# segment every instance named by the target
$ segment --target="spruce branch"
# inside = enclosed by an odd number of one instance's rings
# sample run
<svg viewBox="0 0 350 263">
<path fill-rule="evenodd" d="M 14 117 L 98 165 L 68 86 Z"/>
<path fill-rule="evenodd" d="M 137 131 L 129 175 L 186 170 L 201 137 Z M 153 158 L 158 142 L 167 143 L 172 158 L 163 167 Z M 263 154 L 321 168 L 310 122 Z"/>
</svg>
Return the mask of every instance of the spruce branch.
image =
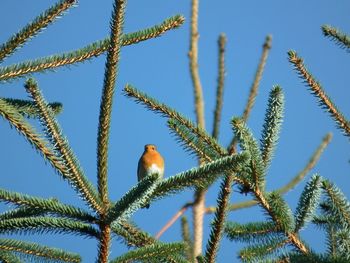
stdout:
<svg viewBox="0 0 350 263">
<path fill-rule="evenodd" d="M 94 58 L 103 54 L 107 51 L 110 44 L 110 37 L 105 38 L 105 39 L 97 41 L 77 50 L 49 56 L 29 61 L 22 62 L 8 66 L 0 67 L 0 81 L 4 81 L 16 78 L 23 77 L 28 74 L 36 72 L 42 72 L 66 65 L 70 65 L 82 62 Z M 169 30 L 176 28 L 182 25 L 184 21 L 184 17 L 180 15 L 177 15 L 164 20 L 161 24 L 135 32 L 122 35 L 122 45 L 125 46 L 134 44 L 153 38 L 159 37 Z"/>
<path fill-rule="evenodd" d="M 98 220 L 95 216 L 84 210 L 73 206 L 64 204 L 53 198 L 49 199 L 45 199 L 31 196 L 15 192 L 8 191 L 0 188 L 0 201 L 14 204 L 20 208 L 25 208 L 24 211 L 29 210 L 28 212 L 44 213 L 54 214 L 54 215 L 83 221 L 89 223 L 94 223 Z"/>
<path fill-rule="evenodd" d="M 18 256 L 14 255 L 15 254 L 9 252 L 3 251 L 0 250 L 0 261 L 3 263 L 22 263 L 22 262 Z"/>
<path fill-rule="evenodd" d="M 306 255 L 304 254 L 294 253 L 290 253 L 287 258 L 288 261 L 287 262 L 293 263 L 297 263 L 301 262 L 306 263 L 345 263 L 344 258 L 338 257 L 334 257 L 330 258 L 329 256 L 325 255 L 321 255 L 314 253 L 316 252 L 312 252 Z"/>
<path fill-rule="evenodd" d="M 27 92 L 29 93 L 36 105 L 39 113 L 41 117 L 41 121 L 45 129 L 46 136 L 49 138 L 57 154 L 64 162 L 65 169 L 62 174 L 64 178 L 68 180 L 73 187 L 87 203 L 91 207 L 96 211 L 100 212 L 102 209 L 100 200 L 93 185 L 89 182 L 81 168 L 76 157 L 75 156 L 66 139 L 63 135 L 59 125 L 47 103 L 41 93 L 35 80 L 31 78 L 26 81 L 25 86 Z"/>
<path fill-rule="evenodd" d="M 239 252 L 239 256 L 243 263 L 244 262 L 252 262 L 252 260 L 258 260 L 258 262 L 262 261 L 264 259 L 268 256 L 272 254 L 277 254 L 279 249 L 286 245 L 288 243 L 288 239 L 282 238 L 276 238 L 265 244 L 253 245 L 247 247 L 243 249 Z"/>
<path fill-rule="evenodd" d="M 295 216 L 295 225 L 294 232 L 298 232 L 307 222 L 311 220 L 313 216 L 318 205 L 318 203 L 321 193 L 321 187 L 322 179 L 319 175 L 314 175 L 305 187 L 301 195 L 296 209 Z"/>
<path fill-rule="evenodd" d="M 156 188 L 160 178 L 158 174 L 153 174 L 146 177 L 142 180 L 134 187 L 129 190 L 123 197 L 112 206 L 106 216 L 105 223 L 109 224 L 115 221 L 117 222 L 121 220 L 124 220 L 132 215 L 136 211 L 141 208 L 147 205 L 150 197 L 152 195 Z"/>
<path fill-rule="evenodd" d="M 273 152 L 277 142 L 280 130 L 280 127 L 283 120 L 284 102 L 284 95 L 282 89 L 278 86 L 274 86 L 270 92 L 267 109 L 265 115 L 265 121 L 263 125 L 262 137 L 260 145 L 262 156 L 262 160 L 266 168 L 272 160 Z"/>
<path fill-rule="evenodd" d="M 205 258 L 203 255 L 199 255 L 195 258 L 197 262 L 198 263 L 206 263 Z"/>
<path fill-rule="evenodd" d="M 303 59 L 299 57 L 295 51 L 289 51 L 288 53 L 289 57 L 289 61 L 294 65 L 294 69 L 298 72 L 298 74 L 304 81 L 308 85 L 311 92 L 313 94 L 317 97 L 319 101 L 319 105 L 323 108 L 328 112 L 329 112 L 333 119 L 337 124 L 339 129 L 343 130 L 343 131 L 346 136 L 350 136 L 350 122 L 346 119 L 324 91 L 320 83 L 314 79 L 314 78 L 304 65 Z"/>
<path fill-rule="evenodd" d="M 176 137 L 177 140 L 185 150 L 196 155 L 199 158 L 207 162 L 210 162 L 221 157 L 221 156 L 199 137 L 189 129 L 176 120 L 174 119 L 169 119 L 167 123 L 169 128 Z"/>
<path fill-rule="evenodd" d="M 151 246 L 149 245 L 163 244 L 157 240 L 153 237 L 148 234 L 148 233 L 141 230 L 135 225 L 134 224 L 127 221 L 120 221 L 117 223 L 112 223 L 111 226 L 113 233 L 123 238 L 125 242 L 128 246 L 140 247 Z M 174 255 L 170 255 L 172 256 L 165 257 L 165 262 L 174 263 L 176 263 L 181 262 L 179 263 L 186 262 L 180 257 L 178 257 Z"/>
<path fill-rule="evenodd" d="M 271 49 L 271 45 L 272 39 L 271 35 L 268 35 L 265 40 L 265 43 L 263 44 L 263 48 L 261 57 L 258 66 L 250 91 L 248 99 L 243 113 L 242 118 L 245 123 L 248 119 L 251 111 L 254 105 L 256 97 L 258 93 L 258 90 L 263 73 L 268 56 L 269 50 Z M 228 148 L 229 152 L 232 153 L 235 151 L 236 144 L 237 142 L 237 138 L 233 137 L 233 138 Z"/>
<path fill-rule="evenodd" d="M 217 201 L 217 209 L 216 209 L 209 238 L 206 248 L 205 258 L 207 263 L 215 263 L 217 254 L 224 230 L 224 225 L 226 220 L 227 214 L 227 207 L 229 203 L 232 190 L 232 184 L 234 180 L 234 173 L 227 173 L 224 178 L 221 184 L 220 189 L 219 195 Z"/>
<path fill-rule="evenodd" d="M 15 50 L 19 48 L 27 41 L 32 38 L 36 35 L 43 29 L 61 15 L 69 8 L 77 2 L 74 0 L 61 0 L 56 4 L 48 9 L 37 17 L 31 22 L 23 28 L 17 33 L 12 36 L 8 41 L 0 46 L 0 63 L 7 57 L 11 55 Z"/>
<path fill-rule="evenodd" d="M 235 222 L 227 222 L 224 230 L 226 235 L 230 240 L 234 241 L 238 241 L 251 243 L 255 243 L 263 241 L 270 240 L 280 235 L 277 230 L 275 223 L 271 221 L 267 221 L 265 222 L 256 222 L 244 224 L 240 224 Z"/>
<path fill-rule="evenodd" d="M 15 127 L 18 132 L 25 137 L 30 144 L 35 147 L 35 148 L 45 159 L 49 161 L 52 166 L 62 175 L 65 173 L 66 169 L 62 162 L 61 158 L 57 157 L 51 146 L 49 146 L 47 141 L 43 139 L 31 125 L 24 118 L 13 106 L 9 104 L 4 100 L 0 98 L 0 115 L 6 120 L 8 120 L 11 126 Z"/>
<path fill-rule="evenodd" d="M 32 118 L 36 118 L 38 117 L 38 113 L 35 105 L 33 101 L 17 99 L 7 98 L 0 98 L 4 101 L 13 107 L 21 114 L 25 117 Z M 48 104 L 49 106 L 52 110 L 55 115 L 57 115 L 62 112 L 63 108 L 62 104 L 58 102 L 53 102 Z"/>
<path fill-rule="evenodd" d="M 151 245 L 136 249 L 128 252 L 110 261 L 110 263 L 126 263 L 131 261 L 129 260 L 135 261 L 133 260 L 144 262 L 144 261 L 151 262 L 164 262 L 161 260 L 172 255 L 176 255 L 182 253 L 185 248 L 184 243 L 170 243 L 164 244 L 159 243 Z"/>
<path fill-rule="evenodd" d="M 167 178 L 161 181 L 157 186 L 155 190 L 152 195 L 152 199 L 165 197 L 166 195 L 173 194 L 185 188 L 190 187 L 200 187 L 204 185 L 211 183 L 216 180 L 219 175 L 228 172 L 234 172 L 238 174 L 242 171 L 247 164 L 250 156 L 246 153 L 236 155 L 228 156 L 206 164 L 199 167 L 193 168 L 184 172 L 179 173 L 173 176 Z"/>
<path fill-rule="evenodd" d="M 265 180 L 264 176 L 265 174 L 263 162 L 260 149 L 259 148 L 257 142 L 251 132 L 242 119 L 238 118 L 233 118 L 231 122 L 234 130 L 235 136 L 238 140 L 240 144 L 241 149 L 248 152 L 251 157 L 251 162 L 249 166 L 250 172 L 246 174 L 247 179 L 251 186 L 262 191 L 265 187 Z"/>
<path fill-rule="evenodd" d="M 181 219 L 181 234 L 183 241 L 185 245 L 185 253 L 187 260 L 191 262 L 193 258 L 193 241 L 191 237 L 189 226 L 189 224 L 186 216 L 182 216 Z"/>
<path fill-rule="evenodd" d="M 20 218 L 4 220 L 0 221 L 0 234 L 27 233 L 55 233 L 74 234 L 88 237 L 92 237 L 99 238 L 100 235 L 98 230 L 89 224 L 84 223 L 69 219 L 63 218 L 41 217 L 30 217 L 26 218 Z"/>
<path fill-rule="evenodd" d="M 17 208 L 9 210 L 0 214 L 0 220 L 13 219 L 17 218 L 26 217 L 43 216 L 47 214 L 46 211 L 44 211 L 37 209 L 36 210 L 31 208 L 32 207 L 19 207 L 21 208 Z"/>
<path fill-rule="evenodd" d="M 287 233 L 291 232 L 295 227 L 294 219 L 292 215 L 292 213 L 288 205 L 283 199 L 279 193 L 275 192 L 270 192 L 272 193 L 268 193 L 265 200 L 269 205 L 269 211 L 267 212 L 271 218 L 271 219 L 275 221 L 277 228 L 281 231 Z"/>
<path fill-rule="evenodd" d="M 335 246 L 337 249 L 337 255 L 341 258 L 349 261 L 350 259 L 350 231 L 346 229 L 341 229 L 335 233 L 335 239 L 336 243 Z"/>
<path fill-rule="evenodd" d="M 150 245 L 155 243 L 158 242 L 158 241 L 146 232 L 140 229 L 133 223 L 131 223 L 127 221 L 120 221 L 117 223 L 115 222 L 111 224 L 111 228 L 114 234 L 118 236 L 123 238 L 125 242 L 128 246 L 141 247 Z"/>
<path fill-rule="evenodd" d="M 280 231 L 284 232 L 287 238 L 289 243 L 290 243 L 299 251 L 304 254 L 308 254 L 309 250 L 306 246 L 303 241 L 301 241 L 297 234 L 290 232 L 294 227 L 294 221 L 290 209 L 286 203 L 282 198 L 278 192 L 270 192 L 267 196 L 257 188 L 254 191 L 254 195 L 260 206 L 264 209 L 271 219 L 275 222 L 276 226 Z"/>
<path fill-rule="evenodd" d="M 122 36 L 124 20 L 124 16 L 126 4 L 126 0 L 116 0 L 114 3 L 111 21 L 110 24 L 110 39 L 111 39 L 107 55 L 107 59 L 105 65 L 105 70 L 103 88 L 100 109 L 97 142 L 97 174 L 99 195 L 104 204 L 109 204 L 107 181 L 107 172 L 109 139 L 110 131 L 112 108 L 114 94 L 119 61 L 122 40 Z"/>
<path fill-rule="evenodd" d="M 223 101 L 224 82 L 225 78 L 225 57 L 226 39 L 226 35 L 224 34 L 220 34 L 218 41 L 219 52 L 218 71 L 217 87 L 216 98 L 216 104 L 214 112 L 214 119 L 213 130 L 212 134 L 213 138 L 218 139 L 221 116 Z"/>
<path fill-rule="evenodd" d="M 328 180 L 323 180 L 322 184 L 322 188 L 327 196 L 327 204 L 329 204 L 329 208 L 327 210 L 327 214 L 329 215 L 344 228 L 346 229 L 350 229 L 350 205 L 346 197 L 341 191 L 341 190 Z"/>
<path fill-rule="evenodd" d="M 329 144 L 331 140 L 333 134 L 329 133 L 328 133 L 323 138 L 321 143 L 310 158 L 305 167 L 294 177 L 285 185 L 278 189 L 274 191 L 276 191 L 281 194 L 285 194 L 286 193 L 295 187 L 298 183 L 302 181 L 308 173 L 309 171 L 313 169 L 320 158 L 322 153 Z M 230 204 L 228 208 L 229 211 L 234 211 L 240 209 L 251 207 L 258 204 L 259 203 L 255 200 L 250 200 L 246 201 Z M 216 207 L 207 207 L 206 212 L 207 213 L 214 213 L 216 209 Z"/>
<path fill-rule="evenodd" d="M 220 146 L 216 140 L 209 135 L 204 129 L 199 126 L 195 125 L 194 123 L 183 116 L 180 113 L 164 104 L 157 101 L 146 94 L 136 89 L 130 85 L 126 85 L 124 89 L 125 96 L 129 97 L 134 99 L 136 103 L 142 104 L 150 110 L 160 114 L 165 117 L 173 119 L 177 121 L 182 125 L 186 126 L 190 131 L 198 136 L 202 140 L 210 147 L 215 151 L 222 156 L 227 155 L 227 151 Z"/>
<path fill-rule="evenodd" d="M 336 256 L 337 250 L 336 237 L 335 232 L 336 234 L 336 226 L 333 224 L 328 223 L 326 227 L 326 236 L 327 250 L 328 254 L 332 256 L 332 257 Z"/>
<path fill-rule="evenodd" d="M 332 26 L 328 25 L 323 25 L 322 28 L 321 28 L 324 35 L 333 41 L 337 43 L 336 44 L 343 48 L 348 49 L 346 50 L 350 51 L 350 37 L 342 32 L 338 29 Z"/>
<path fill-rule="evenodd" d="M 78 254 L 64 251 L 60 249 L 56 248 L 52 248 L 47 246 L 39 245 L 37 243 L 27 242 L 17 240 L 9 239 L 0 239 L 0 250 L 12 252 L 20 258 L 30 261 L 32 260 L 41 261 L 39 260 L 54 262 L 81 262 L 81 258 Z"/>
</svg>

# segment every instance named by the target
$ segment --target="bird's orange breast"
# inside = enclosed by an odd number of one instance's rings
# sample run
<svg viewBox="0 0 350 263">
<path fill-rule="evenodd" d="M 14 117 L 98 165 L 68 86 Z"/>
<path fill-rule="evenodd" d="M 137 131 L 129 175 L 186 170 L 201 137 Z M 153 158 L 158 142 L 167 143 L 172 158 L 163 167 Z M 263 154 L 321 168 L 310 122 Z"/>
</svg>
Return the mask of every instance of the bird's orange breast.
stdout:
<svg viewBox="0 0 350 263">
<path fill-rule="evenodd" d="M 164 166 L 164 161 L 162 157 L 161 157 L 159 153 L 155 152 L 148 152 L 144 154 L 141 159 L 142 164 L 146 169 L 150 167 L 154 164 L 160 168 L 163 168 Z"/>
</svg>

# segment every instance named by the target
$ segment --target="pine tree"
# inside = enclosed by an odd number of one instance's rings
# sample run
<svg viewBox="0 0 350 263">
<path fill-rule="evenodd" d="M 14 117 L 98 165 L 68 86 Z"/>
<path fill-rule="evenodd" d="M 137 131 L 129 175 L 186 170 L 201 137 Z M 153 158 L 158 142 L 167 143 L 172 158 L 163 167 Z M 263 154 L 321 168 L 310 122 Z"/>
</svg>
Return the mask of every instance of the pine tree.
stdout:
<svg viewBox="0 0 350 263">
<path fill-rule="evenodd" d="M 309 179 L 301 194 L 294 212 L 282 196 L 297 185 L 316 164 L 321 154 L 331 140 L 332 134 L 327 134 L 306 165 L 287 185 L 273 191 L 266 190 L 267 174 L 274 155 L 283 121 L 285 95 L 279 84 L 272 87 L 268 98 L 265 116 L 260 137 L 256 138 L 247 123 L 255 101 L 269 52 L 272 46 L 272 37 L 268 34 L 262 48 L 262 53 L 243 114 L 231 118 L 232 139 L 229 145 L 224 146 L 219 143 L 219 138 L 225 81 L 225 64 L 226 36 L 222 33 L 218 39 L 218 72 L 216 100 L 212 133 L 205 130 L 204 99 L 198 64 L 198 0 L 192 0 L 190 26 L 189 67 L 193 86 L 196 121 L 192 121 L 178 110 L 173 108 L 129 84 L 123 88 L 124 96 L 165 118 L 170 131 L 182 147 L 198 159 L 197 166 L 163 179 L 156 173 L 148 176 L 129 189 L 119 200 L 111 200 L 108 182 L 108 160 L 110 144 L 109 140 L 114 96 L 116 92 L 121 47 L 160 37 L 168 31 L 182 26 L 185 18 L 181 15 L 175 15 L 154 26 L 131 33 L 124 33 L 123 28 L 127 0 L 115 0 L 112 9 L 109 37 L 76 50 L 0 67 L 0 82 L 25 80 L 24 87 L 30 99 L 0 98 L 0 115 L 49 163 L 56 174 L 69 184 L 85 204 L 85 208 L 66 204 L 55 198 L 44 198 L 0 188 L 0 202 L 10 205 L 0 216 L 0 234 L 61 234 L 76 235 L 97 240 L 97 262 L 215 262 L 222 238 L 247 244 L 239 251 L 238 258 L 243 262 L 350 262 L 350 203 L 340 189 L 324 176 L 316 174 Z M 97 186 L 88 178 L 57 119 L 64 106 L 59 102 L 48 102 L 34 75 L 86 61 L 106 53 L 105 69 L 98 121 L 97 148 Z M 0 237 L 0 262 L 81 262 L 81 257 L 75 253 L 37 243 L 11 238 Z M 185 204 L 154 238 L 130 220 L 133 214 L 151 203 L 168 196 L 175 196 L 186 189 L 193 189 L 193 200 Z M 61 0 L 38 16 L 0 46 L 0 64 L 69 9 L 77 4 L 75 0 Z M 325 110 L 329 113 L 344 136 L 350 136 L 350 123 L 307 69 L 302 58 L 294 51 L 288 51 L 289 61 Z M 310 244 L 303 240 L 300 231 L 310 223 L 318 226 L 325 233 L 327 250 L 322 253 L 315 252 Z M 243 224 L 226 219 L 229 212 L 258 205 L 265 216 L 265 220 Z M 350 37 L 331 26 L 322 26 L 323 34 L 348 51 Z M 159 237 L 181 216 L 181 241 L 161 242 Z M 129 251 L 114 258 L 110 258 L 111 240 L 115 235 L 129 247 Z M 220 183 L 215 207 L 205 207 L 206 191 L 216 182 Z M 203 217 L 208 214 L 215 214 L 210 227 L 208 240 L 203 248 Z M 239 203 L 231 203 L 231 194 L 234 188 L 238 188 L 240 193 L 251 196 L 252 200 Z M 191 223 L 184 214 L 192 208 L 193 219 Z M 39 120 L 42 131 L 38 131 L 32 120 Z"/>
</svg>

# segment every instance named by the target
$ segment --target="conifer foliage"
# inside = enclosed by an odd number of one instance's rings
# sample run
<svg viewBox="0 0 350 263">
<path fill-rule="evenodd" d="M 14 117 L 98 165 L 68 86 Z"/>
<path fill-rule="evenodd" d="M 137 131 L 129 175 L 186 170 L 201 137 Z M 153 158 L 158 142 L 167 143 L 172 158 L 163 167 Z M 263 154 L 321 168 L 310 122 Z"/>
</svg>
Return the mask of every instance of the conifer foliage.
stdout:
<svg viewBox="0 0 350 263">
<path fill-rule="evenodd" d="M 0 82 L 25 79 L 24 88 L 31 100 L 0 98 L 0 116 L 31 144 L 47 163 L 51 165 L 55 174 L 63 178 L 67 183 L 85 203 L 86 209 L 66 204 L 57 199 L 37 197 L 0 188 L 0 202 L 9 205 L 9 209 L 0 214 L 0 234 L 18 234 L 46 233 L 76 235 L 97 240 L 96 262 L 215 262 L 222 238 L 247 244 L 237 255 L 242 262 L 343 262 L 350 259 L 350 204 L 340 189 L 327 179 L 316 174 L 311 177 L 302 192 L 294 212 L 282 196 L 303 179 L 310 169 L 314 167 L 320 155 L 329 142 L 332 135 L 327 135 L 304 169 L 284 187 L 271 191 L 266 190 L 266 178 L 278 140 L 283 120 L 284 106 L 284 93 L 280 85 L 273 86 L 269 95 L 261 138 L 257 138 L 246 124 L 253 106 L 272 41 L 271 36 L 267 36 L 248 100 L 243 115 L 231 118 L 232 140 L 229 146 L 220 145 L 218 140 L 225 81 L 225 59 L 226 37 L 221 33 L 218 42 L 219 53 L 217 95 L 212 134 L 205 130 L 203 106 L 203 97 L 198 69 L 198 30 L 197 26 L 198 0 L 192 2 L 190 54 L 190 68 L 195 98 L 196 122 L 192 121 L 176 110 L 128 84 L 124 89 L 124 95 L 153 112 L 166 118 L 170 132 L 184 149 L 198 158 L 198 166 L 163 179 L 157 174 L 149 175 L 128 191 L 118 200 L 111 200 L 108 191 L 108 162 L 110 127 L 115 90 L 118 85 L 118 66 L 122 47 L 157 37 L 172 29 L 180 27 L 185 19 L 180 15 L 172 16 L 158 25 L 131 33 L 124 33 L 123 26 L 127 0 L 114 0 L 110 22 L 110 37 L 94 42 L 78 50 L 0 67 Z M 97 144 L 97 185 L 93 184 L 87 177 L 56 118 L 64 106 L 58 102 L 47 102 L 33 73 L 40 73 L 60 67 L 83 62 L 107 52 L 98 123 Z M 134 212 L 162 198 L 177 194 L 188 188 L 194 189 L 194 201 L 186 204 L 164 228 L 163 232 L 190 207 L 193 212 L 193 236 L 186 217 L 181 217 L 182 240 L 166 243 L 152 236 L 130 221 Z M 0 262 L 81 262 L 81 257 L 76 253 L 35 243 L 0 237 Z M 0 46 L 0 64 L 25 44 L 77 3 L 73 0 L 61 0 L 49 8 Z M 289 60 L 320 103 L 330 114 L 338 127 L 346 136 L 350 136 L 350 124 L 306 68 L 301 58 L 293 51 L 288 51 Z M 315 224 L 326 233 L 327 250 L 323 253 L 317 253 L 302 239 L 300 231 L 309 224 Z M 242 224 L 227 220 L 227 213 L 254 205 L 259 205 L 265 216 L 266 220 Z M 322 26 L 323 33 L 345 49 L 349 49 L 349 37 L 330 26 Z M 221 182 L 215 207 L 205 207 L 204 198 L 207 190 L 216 180 Z M 110 258 L 111 239 L 115 235 L 129 247 L 129 251 L 114 258 Z M 202 251 L 203 215 L 214 213 L 214 217 L 204 251 Z M 232 187 L 238 187 L 241 193 L 252 197 L 252 201 L 236 204 L 231 202 Z M 42 129 L 40 133 L 29 119 L 38 119 Z"/>
</svg>

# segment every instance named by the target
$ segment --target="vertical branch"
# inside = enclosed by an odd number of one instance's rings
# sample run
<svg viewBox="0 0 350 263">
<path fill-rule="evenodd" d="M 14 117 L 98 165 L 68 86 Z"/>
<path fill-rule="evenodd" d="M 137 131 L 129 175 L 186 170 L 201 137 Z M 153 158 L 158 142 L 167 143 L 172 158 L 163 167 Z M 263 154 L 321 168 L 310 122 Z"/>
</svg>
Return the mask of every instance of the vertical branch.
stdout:
<svg viewBox="0 0 350 263">
<path fill-rule="evenodd" d="M 243 121 L 246 122 L 254 105 L 256 96 L 257 96 L 259 86 L 262 76 L 267 59 L 269 50 L 270 50 L 271 46 L 272 36 L 268 35 L 263 46 L 263 49 L 259 64 L 257 69 L 253 83 L 251 87 L 250 92 L 247 103 L 242 116 Z M 237 142 L 237 138 L 234 137 L 231 142 L 228 148 L 229 152 L 229 153 L 233 154 L 236 150 L 235 150 Z"/>
<path fill-rule="evenodd" d="M 193 250 L 194 262 L 196 262 L 196 257 L 200 255 L 202 253 L 203 233 L 203 220 L 205 212 L 205 197 L 206 191 L 202 189 L 197 189 L 195 193 L 194 199 L 193 212 L 193 226 L 194 224 L 193 235 L 194 241 L 193 246 Z"/>
<path fill-rule="evenodd" d="M 100 227 L 101 235 L 99 247 L 98 263 L 107 263 L 108 261 L 110 241 L 110 232 L 111 234 L 110 224 L 105 222 L 106 213 L 109 207 L 109 203 L 107 183 L 107 173 L 108 151 L 110 129 L 113 97 L 115 89 L 116 78 L 122 42 L 122 37 L 124 17 L 125 8 L 126 4 L 126 0 L 115 0 L 110 24 L 111 30 L 110 37 L 110 41 L 105 68 L 104 83 L 102 97 L 100 107 L 99 124 L 98 131 L 97 166 L 98 186 L 99 194 L 104 204 L 104 210 L 101 216 L 101 222 Z"/>
<path fill-rule="evenodd" d="M 206 127 L 205 126 L 204 109 L 204 102 L 201 82 L 200 80 L 198 68 L 198 41 L 199 37 L 198 28 L 198 4 L 199 0 L 192 0 L 191 24 L 191 32 L 190 49 L 188 54 L 190 62 L 190 71 L 194 89 L 195 101 L 195 109 L 197 121 L 198 125 L 202 128 Z"/>
<path fill-rule="evenodd" d="M 187 259 L 191 262 L 192 262 L 193 258 L 193 254 L 192 256 L 193 250 L 193 244 L 190 232 L 188 221 L 186 216 L 182 216 L 181 221 L 181 230 L 182 238 L 185 244 L 186 244 L 185 253 Z"/>
<path fill-rule="evenodd" d="M 249 97 L 245 108 L 242 117 L 244 121 L 245 123 L 249 117 L 251 110 L 254 105 L 258 90 L 259 86 L 262 76 L 267 59 L 269 50 L 271 47 L 271 43 L 272 39 L 270 35 L 268 35 L 265 42 L 263 46 L 263 49 L 259 64 L 257 69 L 253 83 L 251 87 Z"/>
<path fill-rule="evenodd" d="M 106 225 L 102 223 L 100 225 L 101 232 L 99 246 L 99 252 L 97 262 L 102 263 L 107 263 L 108 261 L 109 251 L 109 247 L 111 236 L 111 229 L 110 225 Z"/>
<path fill-rule="evenodd" d="M 206 258 L 206 262 L 211 263 L 216 263 L 216 257 L 223 231 L 224 231 L 224 225 L 227 213 L 227 210 L 230 199 L 230 195 L 232 190 L 232 186 L 234 175 L 232 174 L 227 174 L 222 182 L 220 191 L 217 203 L 217 210 L 216 208 L 213 224 L 211 231 L 209 240 L 207 244 L 205 258 Z"/>
<path fill-rule="evenodd" d="M 199 0 L 192 0 L 191 22 L 190 49 L 188 54 L 190 62 L 190 69 L 192 81 L 194 89 L 195 105 L 196 118 L 198 126 L 204 129 L 205 128 L 204 107 L 204 102 L 202 88 L 199 75 L 198 68 L 198 40 L 199 36 L 198 29 L 198 12 Z M 205 190 L 201 189 L 197 189 L 195 193 L 193 209 L 194 238 L 193 254 L 195 262 L 196 256 L 200 255 L 202 251 L 203 231 L 203 219 L 205 207 Z"/>
<path fill-rule="evenodd" d="M 126 2 L 126 0 L 116 0 L 114 4 L 114 8 L 111 21 L 111 40 L 107 55 L 105 67 L 104 83 L 100 109 L 98 133 L 98 147 L 97 151 L 98 167 L 98 188 L 101 199 L 104 203 L 108 203 L 107 174 L 108 149 L 110 129 L 112 105 L 118 67 L 119 57 L 121 46 L 121 40 L 124 17 L 124 13 Z"/>
<path fill-rule="evenodd" d="M 219 47 L 219 61 L 218 80 L 216 98 L 216 105 L 214 113 L 214 123 L 212 136 L 217 139 L 218 139 L 221 115 L 223 100 L 224 81 L 225 75 L 225 63 L 224 59 L 226 43 L 226 38 L 225 34 L 221 34 L 219 37 L 218 43 Z"/>
</svg>

